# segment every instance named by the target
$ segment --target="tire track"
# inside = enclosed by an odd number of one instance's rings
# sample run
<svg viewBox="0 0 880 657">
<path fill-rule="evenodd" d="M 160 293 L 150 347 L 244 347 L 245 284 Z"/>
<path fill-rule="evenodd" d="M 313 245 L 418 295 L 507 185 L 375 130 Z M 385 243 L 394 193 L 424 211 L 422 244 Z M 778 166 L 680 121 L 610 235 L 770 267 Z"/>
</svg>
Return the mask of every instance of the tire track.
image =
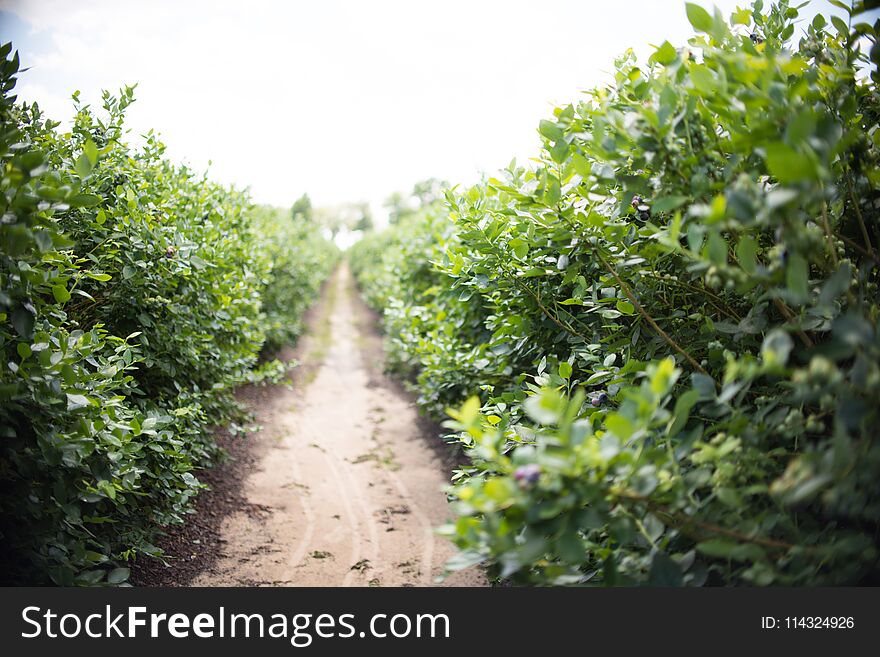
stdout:
<svg viewBox="0 0 880 657">
<path fill-rule="evenodd" d="M 288 579 L 292 578 L 293 569 L 304 560 L 312 543 L 313 538 L 316 526 L 316 521 L 315 514 L 310 502 L 310 496 L 303 494 L 298 497 L 298 501 L 303 513 L 305 520 L 305 529 L 302 537 L 297 543 L 287 563 Z M 291 469 L 295 481 L 299 482 L 303 481 L 303 477 L 302 472 L 296 459 L 291 459 Z"/>
<path fill-rule="evenodd" d="M 342 501 L 351 530 L 350 535 L 350 539 L 352 544 L 349 559 L 349 564 L 355 564 L 360 561 L 361 547 L 362 542 L 361 535 L 355 515 L 350 500 L 351 499 L 350 492 L 343 483 L 333 459 L 330 455 L 325 453 L 324 458 L 327 468 L 336 484 L 339 492 L 339 496 Z M 345 574 L 342 580 L 342 586 L 351 586 L 352 574 L 355 571 L 348 570 Z"/>
<path fill-rule="evenodd" d="M 372 317 L 356 295 L 345 263 L 326 288 L 322 312 L 315 312 L 296 354 L 304 367 L 293 371 L 294 387 L 275 386 L 271 408 L 253 408 L 262 430 L 256 437 L 262 456 L 243 487 L 248 509 L 227 517 L 221 530 L 227 549 L 217 565 L 194 580 L 195 585 L 263 584 L 306 586 L 434 586 L 434 576 L 453 553 L 453 547 L 433 532 L 451 516 L 442 488 L 448 483 L 449 470 L 429 446 L 436 436 L 423 434 L 412 399 L 374 367 L 381 354 L 381 340 Z M 445 584 L 485 585 L 481 572 L 469 572 L 448 579 Z"/>
</svg>

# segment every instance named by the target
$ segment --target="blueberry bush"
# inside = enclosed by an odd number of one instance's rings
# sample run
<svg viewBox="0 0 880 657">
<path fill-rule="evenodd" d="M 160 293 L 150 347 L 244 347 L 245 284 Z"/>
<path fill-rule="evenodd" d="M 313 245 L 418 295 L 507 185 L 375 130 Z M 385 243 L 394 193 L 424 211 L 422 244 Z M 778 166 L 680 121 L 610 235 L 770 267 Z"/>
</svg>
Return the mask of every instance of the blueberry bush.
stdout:
<svg viewBox="0 0 880 657">
<path fill-rule="evenodd" d="M 255 206 L 249 215 L 253 228 L 260 237 L 260 246 L 267 251 L 270 268 L 263 280 L 261 289 L 262 315 L 261 325 L 265 334 L 264 351 L 271 355 L 282 347 L 296 341 L 303 329 L 302 319 L 305 312 L 313 303 L 319 290 L 340 255 L 337 247 L 325 237 L 323 226 L 283 209 L 265 206 Z"/>
<path fill-rule="evenodd" d="M 383 310 L 392 363 L 402 364 L 427 412 L 437 417 L 451 405 L 449 424 L 472 462 L 455 473 L 452 493 L 459 519 L 443 530 L 462 550 L 452 567 L 484 563 L 496 579 L 517 584 L 632 585 L 830 585 L 880 582 L 880 415 L 880 312 L 877 265 L 880 261 L 880 131 L 878 127 L 878 24 L 864 21 L 863 7 L 834 2 L 849 16 L 798 20 L 798 9 L 783 1 L 766 7 L 760 0 L 726 18 L 688 2 L 684 8 L 696 34 L 683 48 L 664 41 L 644 63 L 628 51 L 616 61 L 613 82 L 556 111 L 537 127 L 543 144 L 536 166 L 515 166 L 470 188 L 447 192 L 447 222 L 438 208 L 427 208 L 356 246 L 351 259 L 368 302 Z"/>
<path fill-rule="evenodd" d="M 246 194 L 217 184 L 163 157 L 163 143 L 151 132 L 137 149 L 125 142 L 124 116 L 134 99 L 132 87 L 103 97 L 102 111 L 79 105 L 71 131 L 63 132 L 33 104 L 16 103 L 14 88 L 20 64 L 9 43 L 0 48 L 0 150 L 2 219 L 0 223 L 0 475 L 4 582 L 51 582 L 64 585 L 121 584 L 128 578 L 126 563 L 139 555 L 159 555 L 152 542 L 159 527 L 179 521 L 201 486 L 195 473 L 218 455 L 211 428 L 242 415 L 233 395 L 235 387 L 280 372 L 280 364 L 258 356 L 295 338 L 301 315 L 336 261 L 335 248 L 323 240 L 317 227 L 293 224 L 287 214 L 251 205 Z"/>
<path fill-rule="evenodd" d="M 471 353 L 474 344 L 484 349 L 492 335 L 484 324 L 485 312 L 481 304 L 471 303 L 470 295 L 453 288 L 447 275 L 433 264 L 444 257 L 444 249 L 457 242 L 455 226 L 448 220 L 446 208 L 436 200 L 421 206 L 384 231 L 369 233 L 350 250 L 349 261 L 365 299 L 373 308 L 383 309 L 388 369 L 407 380 L 414 380 L 419 405 L 439 418 L 450 404 L 457 404 L 473 382 L 486 375 L 481 368 L 483 361 Z"/>
</svg>

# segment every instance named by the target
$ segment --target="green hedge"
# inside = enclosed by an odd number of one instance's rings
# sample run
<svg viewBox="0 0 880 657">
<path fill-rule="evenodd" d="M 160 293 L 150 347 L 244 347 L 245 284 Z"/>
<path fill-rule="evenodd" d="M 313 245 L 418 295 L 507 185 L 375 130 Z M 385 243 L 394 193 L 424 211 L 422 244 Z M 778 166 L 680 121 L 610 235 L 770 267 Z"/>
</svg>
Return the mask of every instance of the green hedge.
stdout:
<svg viewBox="0 0 880 657">
<path fill-rule="evenodd" d="M 784 2 L 764 9 L 760 1 L 726 20 L 689 3 L 686 12 L 698 34 L 682 49 L 665 42 L 641 65 L 630 52 L 617 61 L 614 82 L 541 122 L 541 162 L 530 170 L 512 166 L 500 176 L 448 197 L 455 234 L 419 229 L 427 245 L 422 255 L 389 249 L 377 263 L 404 282 L 381 304 L 400 359 L 423 365 L 416 384 L 430 412 L 458 396 L 451 424 L 474 463 L 456 474 L 457 522 L 445 530 L 463 551 L 456 564 L 485 563 L 496 577 L 516 583 L 629 585 L 778 584 L 847 584 L 880 582 L 880 445 L 877 441 L 880 401 L 878 162 L 877 25 L 816 17 L 792 44 L 798 11 Z M 407 287 L 408 275 L 433 259 L 432 290 Z M 871 60 L 859 49 L 867 40 Z"/>
<path fill-rule="evenodd" d="M 448 277 L 433 265 L 444 257 L 445 249 L 456 243 L 455 227 L 448 219 L 446 209 L 439 203 L 431 203 L 382 232 L 369 233 L 350 250 L 349 259 L 360 288 L 368 304 L 383 313 L 388 369 L 413 383 L 419 405 L 438 418 L 450 404 L 457 404 L 480 377 L 480 372 L 471 366 L 475 359 L 470 353 L 473 345 L 485 345 L 492 333 L 484 326 L 485 314 L 481 305 L 471 303 L 468 294 L 461 300 L 459 290 L 450 288 Z"/>
<path fill-rule="evenodd" d="M 298 215 L 291 216 L 290 210 L 257 205 L 250 214 L 253 227 L 260 237 L 262 248 L 266 250 L 272 265 L 271 271 L 265 279 L 262 293 L 263 329 L 266 335 L 264 350 L 271 352 L 296 341 L 303 329 L 302 320 L 304 313 L 312 304 L 318 291 L 332 267 L 338 260 L 339 252 L 336 246 L 324 237 L 322 229 L 316 224 Z"/>
<path fill-rule="evenodd" d="M 253 370 L 268 335 L 276 346 L 295 336 L 301 313 L 334 263 L 335 250 L 320 239 L 317 229 L 284 224 L 268 209 L 252 208 L 245 194 L 219 185 L 163 158 L 164 145 L 151 133 L 137 151 L 125 143 L 124 115 L 134 96 L 129 87 L 117 97 L 104 93 L 102 116 L 79 105 L 72 132 L 63 134 L 32 105 L 16 104 L 13 92 L 19 60 L 9 44 L 2 47 L 0 158 L 3 166 L 0 232 L 0 344 L 3 365 L 0 377 L 0 471 L 4 581 L 70 584 L 122 583 L 128 575 L 124 563 L 139 554 L 156 555 L 152 540 L 159 526 L 179 521 L 200 485 L 194 471 L 208 464 L 217 451 L 210 428 L 242 413 L 233 399 L 234 387 L 279 369 L 272 364 Z"/>
</svg>

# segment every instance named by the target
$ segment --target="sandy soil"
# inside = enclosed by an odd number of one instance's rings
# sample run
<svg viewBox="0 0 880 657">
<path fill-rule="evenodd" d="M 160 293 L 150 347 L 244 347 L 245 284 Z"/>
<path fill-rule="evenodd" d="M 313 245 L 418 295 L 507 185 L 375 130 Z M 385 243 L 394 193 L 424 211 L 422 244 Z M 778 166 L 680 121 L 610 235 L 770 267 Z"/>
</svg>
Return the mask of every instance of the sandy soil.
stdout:
<svg viewBox="0 0 880 657">
<path fill-rule="evenodd" d="M 381 340 L 377 333 L 375 319 L 358 296 L 347 267 L 344 263 L 326 288 L 325 297 L 296 353 L 303 364 L 295 370 L 293 387 L 274 386 L 253 410 L 262 429 L 255 437 L 254 462 L 243 482 L 241 504 L 221 521 L 219 554 L 190 583 L 200 586 L 248 585 L 316 586 L 434 586 L 454 548 L 433 530 L 451 517 L 443 489 L 448 482 L 450 462 L 441 442 L 418 416 L 410 396 L 381 372 Z M 486 585 L 483 575 L 474 569 L 449 575 L 443 585 Z"/>
</svg>

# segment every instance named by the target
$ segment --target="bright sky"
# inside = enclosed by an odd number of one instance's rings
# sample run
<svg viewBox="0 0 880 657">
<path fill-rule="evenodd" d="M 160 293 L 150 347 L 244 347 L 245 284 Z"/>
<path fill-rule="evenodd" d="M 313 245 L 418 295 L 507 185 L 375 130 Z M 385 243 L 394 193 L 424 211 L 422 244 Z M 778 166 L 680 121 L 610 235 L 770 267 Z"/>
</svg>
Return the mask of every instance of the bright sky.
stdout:
<svg viewBox="0 0 880 657">
<path fill-rule="evenodd" d="M 367 199 L 379 217 L 383 200 L 394 190 L 408 191 L 417 180 L 434 177 L 465 184 L 506 165 L 513 156 L 523 161 L 536 154 L 539 143 L 535 127 L 558 104 L 576 101 L 580 91 L 605 81 L 616 57 L 631 45 L 642 58 L 665 39 L 682 46 L 692 34 L 682 0 L 502 0 L 384 1 L 150 0 L 0 0 L 0 39 L 13 41 L 29 71 L 20 77 L 19 97 L 37 101 L 53 119 L 68 120 L 72 114 L 69 94 L 79 89 L 85 101 L 100 105 L 100 91 L 138 82 L 137 99 L 129 114 L 133 137 L 153 127 L 162 135 L 172 159 L 210 170 L 212 178 L 251 189 L 254 200 L 287 207 L 305 191 L 317 206 Z M 830 13 L 825 0 L 812 2 L 801 14 Z M 726 16 L 734 9 L 737 0 L 715 0 Z"/>
</svg>

